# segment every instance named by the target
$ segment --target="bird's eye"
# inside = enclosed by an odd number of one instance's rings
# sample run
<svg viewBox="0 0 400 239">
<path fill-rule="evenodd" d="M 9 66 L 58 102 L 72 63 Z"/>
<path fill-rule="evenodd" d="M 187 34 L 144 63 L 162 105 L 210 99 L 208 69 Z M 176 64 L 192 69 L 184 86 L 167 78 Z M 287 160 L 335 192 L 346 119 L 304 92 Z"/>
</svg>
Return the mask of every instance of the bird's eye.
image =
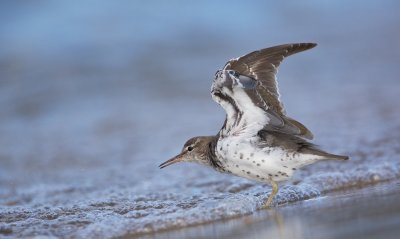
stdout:
<svg viewBox="0 0 400 239">
<path fill-rule="evenodd" d="M 192 151 L 193 149 L 192 145 L 191 147 L 190 145 L 187 149 L 188 151 Z"/>
</svg>

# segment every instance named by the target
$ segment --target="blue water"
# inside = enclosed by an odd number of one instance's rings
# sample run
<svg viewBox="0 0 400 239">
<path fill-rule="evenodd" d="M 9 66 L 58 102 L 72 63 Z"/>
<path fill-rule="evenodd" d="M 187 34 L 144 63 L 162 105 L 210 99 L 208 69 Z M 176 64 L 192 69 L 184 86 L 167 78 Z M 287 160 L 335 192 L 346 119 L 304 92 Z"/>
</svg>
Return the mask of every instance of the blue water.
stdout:
<svg viewBox="0 0 400 239">
<path fill-rule="evenodd" d="M 229 59 L 263 47 L 290 42 L 318 42 L 318 48 L 289 58 L 282 65 L 278 76 L 281 96 L 289 115 L 308 126 L 315 135 L 315 143 L 334 153 L 350 155 L 350 162 L 322 162 L 299 171 L 292 180 L 283 185 L 275 201 L 276 205 L 320 196 L 332 190 L 398 178 L 400 174 L 399 156 L 400 148 L 398 137 L 400 110 L 398 106 L 400 43 L 398 5 L 396 1 L 373 2 L 366 1 L 361 5 L 340 1 L 329 3 L 310 1 L 299 3 L 267 3 L 257 1 L 250 4 L 212 1 L 191 4 L 179 1 L 139 3 L 135 2 L 79 1 L 59 2 L 42 1 L 33 3 L 0 3 L 0 236 L 11 237 L 47 236 L 88 238 L 122 236 L 208 222 L 255 212 L 269 194 L 271 187 L 235 177 L 221 174 L 194 164 L 182 164 L 159 170 L 158 165 L 179 152 L 186 139 L 196 135 L 214 135 L 224 121 L 224 112 L 211 99 L 209 92 L 213 74 Z"/>
</svg>

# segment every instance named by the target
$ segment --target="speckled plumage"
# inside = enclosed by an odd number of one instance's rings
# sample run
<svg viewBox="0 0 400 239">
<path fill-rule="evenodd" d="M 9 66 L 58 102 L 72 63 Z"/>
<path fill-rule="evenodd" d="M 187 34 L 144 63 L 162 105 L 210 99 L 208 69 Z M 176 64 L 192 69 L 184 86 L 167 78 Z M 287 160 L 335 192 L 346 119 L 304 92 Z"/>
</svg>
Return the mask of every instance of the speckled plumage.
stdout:
<svg viewBox="0 0 400 239">
<path fill-rule="evenodd" d="M 271 202 L 278 189 L 276 182 L 288 180 L 298 168 L 325 159 L 347 159 L 349 157 L 330 154 L 319 149 L 313 144 L 308 141 L 313 138 L 312 132 L 299 122 L 287 116 L 282 103 L 280 102 L 276 78 L 277 68 L 284 58 L 295 53 L 315 47 L 314 43 L 300 43 L 281 45 L 256 51 L 241 57 L 233 59 L 227 62 L 222 70 L 217 71 L 211 90 L 212 97 L 226 112 L 226 119 L 222 128 L 216 136 L 203 136 L 195 137 L 187 141 L 179 155 L 160 165 L 161 168 L 177 162 L 184 161 L 195 162 L 210 166 L 221 172 L 228 173 L 261 182 L 272 183 L 273 191 L 267 201 L 268 206 Z"/>
</svg>

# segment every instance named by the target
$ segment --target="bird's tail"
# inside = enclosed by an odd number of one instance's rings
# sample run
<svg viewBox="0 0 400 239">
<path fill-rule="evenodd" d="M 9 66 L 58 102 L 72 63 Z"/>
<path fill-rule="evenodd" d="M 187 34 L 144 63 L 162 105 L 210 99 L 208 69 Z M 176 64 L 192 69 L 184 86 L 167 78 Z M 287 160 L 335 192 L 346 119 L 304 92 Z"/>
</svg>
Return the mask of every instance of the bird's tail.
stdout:
<svg viewBox="0 0 400 239">
<path fill-rule="evenodd" d="M 320 156 L 324 159 L 329 160 L 349 160 L 349 158 L 348 156 L 332 154 L 324 151 L 320 149 L 313 147 L 312 148 L 308 148 L 305 150 L 306 152 L 311 154 Z"/>
<path fill-rule="evenodd" d="M 332 154 L 328 153 L 326 153 L 326 154 L 322 156 L 326 157 L 326 159 L 339 160 L 349 160 L 349 156 L 339 155 Z"/>
</svg>

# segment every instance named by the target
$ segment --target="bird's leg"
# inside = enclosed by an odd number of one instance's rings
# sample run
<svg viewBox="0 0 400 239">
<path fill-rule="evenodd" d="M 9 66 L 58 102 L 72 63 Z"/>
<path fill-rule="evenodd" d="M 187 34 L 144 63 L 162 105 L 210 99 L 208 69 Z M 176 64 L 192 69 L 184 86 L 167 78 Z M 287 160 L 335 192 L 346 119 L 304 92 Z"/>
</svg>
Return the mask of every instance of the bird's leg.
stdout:
<svg viewBox="0 0 400 239">
<path fill-rule="evenodd" d="M 264 208 L 269 208 L 271 205 L 274 198 L 277 193 L 279 188 L 278 189 L 278 184 L 274 181 L 271 179 L 268 181 L 271 183 L 272 189 L 271 193 L 268 198 L 265 204 L 264 203 Z"/>
</svg>

